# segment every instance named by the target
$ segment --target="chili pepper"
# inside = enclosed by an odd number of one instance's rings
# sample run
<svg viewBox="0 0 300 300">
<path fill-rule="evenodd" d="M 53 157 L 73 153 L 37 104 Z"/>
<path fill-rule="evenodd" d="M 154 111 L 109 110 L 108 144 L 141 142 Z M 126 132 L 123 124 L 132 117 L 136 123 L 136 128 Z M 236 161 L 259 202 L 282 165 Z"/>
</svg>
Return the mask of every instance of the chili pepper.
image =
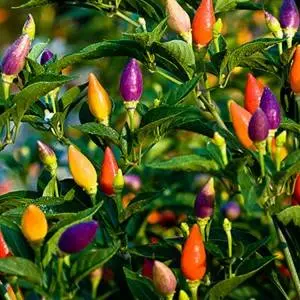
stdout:
<svg viewBox="0 0 300 300">
<path fill-rule="evenodd" d="M 266 116 L 268 120 L 269 125 L 269 129 L 275 130 L 279 127 L 281 120 L 280 106 L 275 96 L 272 92 L 268 87 L 266 87 L 262 95 L 260 104 L 260 108 L 262 109 Z"/>
<path fill-rule="evenodd" d="M 168 24 L 171 29 L 178 34 L 182 36 L 184 40 L 191 44 L 192 42 L 191 27 L 191 23 L 189 15 L 186 12 L 178 3 L 176 0 L 167 0 L 166 3 L 166 10 L 168 17 Z"/>
<path fill-rule="evenodd" d="M 99 285 L 102 278 L 103 273 L 103 269 L 102 268 L 98 268 L 96 269 L 90 273 L 90 279 L 92 287 L 92 299 L 96 299 L 97 295 L 97 290 Z"/>
<path fill-rule="evenodd" d="M 280 14 L 279 19 L 282 27 L 288 39 L 288 48 L 291 48 L 292 44 L 292 39 L 297 31 L 299 26 L 300 22 L 299 12 L 296 4 L 294 0 L 283 0 L 282 5 L 280 9 Z"/>
<path fill-rule="evenodd" d="M 106 125 L 108 125 L 112 107 L 111 101 L 107 92 L 100 83 L 97 79 L 95 75 L 92 73 L 89 74 L 88 97 L 88 103 L 90 111 L 95 118 L 100 122 Z"/>
<path fill-rule="evenodd" d="M 233 201 L 230 201 L 228 202 L 222 206 L 221 211 L 225 218 L 230 219 L 228 220 L 233 221 L 235 220 L 240 216 L 241 210 L 239 204 Z"/>
<path fill-rule="evenodd" d="M 159 261 L 155 260 L 157 261 L 154 261 L 153 270 L 153 283 L 156 290 L 160 295 L 165 296 L 169 296 L 169 297 L 175 293 L 177 282 L 176 278 L 174 274 L 170 268 L 163 263 Z"/>
<path fill-rule="evenodd" d="M 1 68 L 2 72 L 4 75 L 14 77 L 18 75 L 20 71 L 24 68 L 25 62 L 25 60 L 29 52 L 30 48 L 30 44 L 31 44 L 29 35 L 27 34 L 23 34 L 7 49 L 2 59 Z"/>
<path fill-rule="evenodd" d="M 283 34 L 281 26 L 279 21 L 270 13 L 266 11 L 263 13 L 265 14 L 265 18 L 266 24 L 268 28 L 276 38 L 283 38 Z"/>
<path fill-rule="evenodd" d="M 292 199 L 292 205 L 300 205 L 300 173 L 298 173 L 295 180 L 294 185 L 294 189 Z"/>
<path fill-rule="evenodd" d="M 25 210 L 22 216 L 21 225 L 22 232 L 25 237 L 29 242 L 34 244 L 39 243 L 43 240 L 47 233 L 48 229 L 47 219 L 46 219 L 45 215 L 40 208 L 33 204 L 30 204 Z"/>
<path fill-rule="evenodd" d="M 141 272 L 143 276 L 148 278 L 152 280 L 153 276 L 153 272 L 154 260 L 149 259 L 145 258 L 143 264 L 142 268 L 142 272 Z"/>
<path fill-rule="evenodd" d="M 300 72 L 299 74 L 300 66 L 300 46 L 299 44 L 296 48 L 293 58 L 293 62 L 291 67 L 289 76 L 290 84 L 291 88 L 294 93 L 300 93 Z"/>
<path fill-rule="evenodd" d="M 143 78 L 141 70 L 138 63 L 136 59 L 132 58 L 125 67 L 122 73 L 120 81 L 120 92 L 124 100 L 125 107 L 129 110 L 131 109 L 134 110 L 141 97 L 143 90 Z"/>
<path fill-rule="evenodd" d="M 229 106 L 229 110 L 235 133 L 238 139 L 242 145 L 246 148 L 253 150 L 255 149 L 255 147 L 248 134 L 248 128 L 251 117 L 251 115 L 247 110 L 243 108 L 232 100 L 230 100 L 228 104 Z"/>
<path fill-rule="evenodd" d="M 130 189 L 136 192 L 140 190 L 142 184 L 141 180 L 139 176 L 134 174 L 127 174 L 129 175 L 124 175 L 125 185 Z"/>
<path fill-rule="evenodd" d="M 259 142 L 263 141 L 267 138 L 269 131 L 269 124 L 267 116 L 261 108 L 258 108 L 251 118 L 249 123 L 248 132 L 250 139 L 255 142 Z"/>
<path fill-rule="evenodd" d="M 263 84 L 259 81 L 250 73 L 248 73 L 247 76 L 247 80 L 245 88 L 244 108 L 252 114 L 256 111 L 260 104 L 260 100 L 264 90 L 264 88 Z"/>
<path fill-rule="evenodd" d="M 91 195 L 95 195 L 97 192 L 97 174 L 95 169 L 91 162 L 78 150 L 72 145 L 70 145 L 68 151 L 69 168 L 72 175 L 76 184 L 83 188 L 87 194 Z"/>
<path fill-rule="evenodd" d="M 214 180 L 212 176 L 209 180 L 200 191 L 198 194 L 194 204 L 194 209 L 195 213 L 198 218 L 205 218 L 210 217 L 213 215 L 214 209 L 215 193 L 214 184 Z"/>
<path fill-rule="evenodd" d="M 207 45 L 212 40 L 213 36 L 213 26 L 215 22 L 215 17 L 213 5 L 213 1 L 211 0 L 202 0 L 195 14 L 192 24 L 192 31 L 193 41 L 196 45 L 198 49 Z"/>
<path fill-rule="evenodd" d="M 63 252 L 71 254 L 72 253 L 76 253 L 81 251 L 89 245 L 94 239 L 98 228 L 98 223 L 93 220 L 91 221 L 85 222 L 73 225 L 66 229 L 61 236 L 59 240 L 58 245 L 59 249 Z"/>
<path fill-rule="evenodd" d="M 1 231 L 0 232 L 0 258 L 4 258 L 8 256 L 10 256 L 10 251 L 7 244 Z"/>
<path fill-rule="evenodd" d="M 11 285 L 10 284 L 6 284 L 6 289 L 9 299 L 10 300 L 22 300 L 25 298 L 21 297 L 17 298 L 16 294 L 13 289 Z M 19 293 L 20 297 L 21 296 L 23 295 Z"/>
<path fill-rule="evenodd" d="M 113 185 L 114 190 L 117 191 L 117 190 L 121 192 L 123 190 L 125 183 L 123 174 L 121 169 L 118 169 L 117 173 L 114 178 Z"/>
<path fill-rule="evenodd" d="M 39 140 L 37 141 L 39 154 L 40 159 L 48 170 L 52 173 L 56 171 L 57 167 L 57 159 L 54 151 L 47 145 Z"/>
<path fill-rule="evenodd" d="M 28 35 L 32 41 L 35 37 L 35 30 L 36 28 L 34 20 L 32 15 L 30 14 L 29 14 L 24 24 L 22 31 L 23 34 L 28 34 Z"/>
<path fill-rule="evenodd" d="M 116 160 L 112 151 L 109 147 L 106 147 L 104 154 L 104 158 L 102 163 L 101 172 L 99 177 L 99 181 L 100 187 L 103 192 L 108 195 L 110 195 L 114 194 L 114 186 L 113 188 L 114 183 L 114 179 L 117 174 L 118 170 L 118 166 Z"/>
<path fill-rule="evenodd" d="M 190 300 L 190 298 L 187 293 L 183 290 L 180 290 L 179 295 L 179 296 L 178 300 Z"/>
<path fill-rule="evenodd" d="M 54 56 L 54 55 L 49 49 L 45 49 L 41 56 L 40 64 L 43 65 L 47 64 L 47 63 L 52 61 Z"/>
<path fill-rule="evenodd" d="M 194 224 L 186 241 L 184 245 L 181 257 L 181 270 L 186 279 L 193 281 L 200 280 L 204 277 L 206 270 L 206 254 L 202 237 L 198 225 Z"/>
</svg>

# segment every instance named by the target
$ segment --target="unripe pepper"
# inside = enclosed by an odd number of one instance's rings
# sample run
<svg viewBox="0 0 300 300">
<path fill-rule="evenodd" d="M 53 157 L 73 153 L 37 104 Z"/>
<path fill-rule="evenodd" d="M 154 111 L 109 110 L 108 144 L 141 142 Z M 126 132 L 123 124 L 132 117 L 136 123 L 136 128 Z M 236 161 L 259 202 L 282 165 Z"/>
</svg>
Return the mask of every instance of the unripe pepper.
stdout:
<svg viewBox="0 0 300 300">
<path fill-rule="evenodd" d="M 109 147 L 106 147 L 104 154 L 104 158 L 102 163 L 101 172 L 99 178 L 99 182 L 101 190 L 102 190 L 105 194 L 110 195 L 114 194 L 114 179 L 118 172 L 118 166 L 116 160 L 112 151 Z"/>
<path fill-rule="evenodd" d="M 21 227 L 23 234 L 28 241 L 33 244 L 37 244 L 41 242 L 47 234 L 48 228 L 47 220 L 44 213 L 42 212 L 40 208 L 33 204 L 30 204 L 25 210 L 22 216 L 21 223 Z"/>
<path fill-rule="evenodd" d="M 7 49 L 2 59 L 1 68 L 3 74 L 7 76 L 11 76 L 13 77 L 17 76 L 24 67 L 25 63 L 25 60 L 29 52 L 31 43 L 30 38 L 28 34 L 23 34 Z"/>
<path fill-rule="evenodd" d="M 251 73 L 247 73 L 247 80 L 245 88 L 245 94 L 244 105 L 245 109 L 251 113 L 252 114 L 256 111 L 260 104 L 260 100 L 264 90 L 264 87 L 261 82 L 256 79 Z"/>
<path fill-rule="evenodd" d="M 212 40 L 213 36 L 213 26 L 215 22 L 215 17 L 213 5 L 213 1 L 211 0 L 202 0 L 195 14 L 192 24 L 192 31 L 193 41 L 196 45 L 198 49 L 207 45 Z"/>
<path fill-rule="evenodd" d="M 283 38 L 283 34 L 280 23 L 279 22 L 273 15 L 266 11 L 263 13 L 265 14 L 265 18 L 266 24 L 268 28 L 276 38 Z"/>
<path fill-rule="evenodd" d="M 59 249 L 63 252 L 71 254 L 72 253 L 76 253 L 81 251 L 89 245 L 94 239 L 98 228 L 98 223 L 93 220 L 91 221 L 85 222 L 73 225 L 66 229 L 61 236 L 59 240 L 58 245 Z"/>
<path fill-rule="evenodd" d="M 36 28 L 34 20 L 32 15 L 30 14 L 29 14 L 24 24 L 22 31 L 23 34 L 28 34 L 31 40 L 33 40 L 35 37 L 35 30 Z"/>
<path fill-rule="evenodd" d="M 88 97 L 88 104 L 90 111 L 95 118 L 101 123 L 108 125 L 112 107 L 111 101 L 107 92 L 100 83 L 97 79 L 95 75 L 92 73 L 89 74 Z"/>
<path fill-rule="evenodd" d="M 200 191 L 195 201 L 194 205 L 194 209 L 195 213 L 198 218 L 205 218 L 210 217 L 213 215 L 214 207 L 215 196 L 214 181 L 213 177 L 209 179 L 209 180 Z"/>
<path fill-rule="evenodd" d="M 192 43 L 191 28 L 191 24 L 189 15 L 186 12 L 178 3 L 176 0 L 167 0 L 166 3 L 166 10 L 168 17 L 168 24 L 171 29 L 175 32 L 183 37 L 187 42 L 191 44 Z"/>
<path fill-rule="evenodd" d="M 290 84 L 291 88 L 294 93 L 300 93 L 300 71 L 299 73 L 300 67 L 300 46 L 299 44 L 296 48 L 293 58 L 293 62 L 291 67 L 289 76 Z"/>
<path fill-rule="evenodd" d="M 141 70 L 138 63 L 136 59 L 132 58 L 125 67 L 122 73 L 120 81 L 120 92 L 124 100 L 125 107 L 130 110 L 131 109 L 135 109 L 138 102 L 139 101 L 143 91 L 143 78 Z"/>
<path fill-rule="evenodd" d="M 41 56 L 40 63 L 42 65 L 44 65 L 53 59 L 54 55 L 49 49 L 45 49 Z"/>
<path fill-rule="evenodd" d="M 262 95 L 260 104 L 260 108 L 262 109 L 266 116 L 268 120 L 269 125 L 269 129 L 274 130 L 275 130 L 279 127 L 281 120 L 280 106 L 275 96 L 272 92 L 268 87 L 266 87 Z"/>
<path fill-rule="evenodd" d="M 258 108 L 251 118 L 249 123 L 248 132 L 250 139 L 254 142 L 259 142 L 264 141 L 268 137 L 269 129 L 270 129 L 268 119 L 266 115 L 262 109 Z"/>
<path fill-rule="evenodd" d="M 181 257 L 181 270 L 185 278 L 192 281 L 196 281 L 201 280 L 204 276 L 206 272 L 206 254 L 204 245 L 200 231 L 198 225 L 194 224 L 186 241 L 184 245 Z"/>
<path fill-rule="evenodd" d="M 68 151 L 69 168 L 72 175 L 76 184 L 83 188 L 87 194 L 91 195 L 95 195 L 97 191 L 97 174 L 95 169 L 91 162 L 78 150 L 74 146 L 70 145 Z"/>
<path fill-rule="evenodd" d="M 163 263 L 159 261 L 155 261 L 154 263 L 153 270 L 153 283 L 156 290 L 160 295 L 165 296 L 170 296 L 174 294 L 176 289 L 177 281 L 175 276 L 171 269 Z"/>
<path fill-rule="evenodd" d="M 38 140 L 37 142 L 38 146 L 38 150 L 40 159 L 48 170 L 52 173 L 56 171 L 57 167 L 57 159 L 55 153 L 49 146 L 42 142 Z"/>
<path fill-rule="evenodd" d="M 0 258 L 4 258 L 8 256 L 10 256 L 10 252 L 3 235 L 1 231 L 0 232 Z"/>
<path fill-rule="evenodd" d="M 255 149 L 255 147 L 248 134 L 248 128 L 251 117 L 251 114 L 245 109 L 236 103 L 232 100 L 230 100 L 228 104 L 231 118 L 233 125 L 234 130 L 237 137 L 240 142 L 245 148 L 253 150 Z"/>
</svg>

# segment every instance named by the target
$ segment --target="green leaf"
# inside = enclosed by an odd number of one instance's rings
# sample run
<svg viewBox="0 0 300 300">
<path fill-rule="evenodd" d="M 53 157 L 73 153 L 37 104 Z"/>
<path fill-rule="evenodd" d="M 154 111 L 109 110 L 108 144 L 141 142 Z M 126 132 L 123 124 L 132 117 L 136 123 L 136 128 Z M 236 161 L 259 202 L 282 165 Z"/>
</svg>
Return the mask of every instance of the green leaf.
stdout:
<svg viewBox="0 0 300 300">
<path fill-rule="evenodd" d="M 123 267 L 128 286 L 134 298 L 134 299 L 153 300 L 158 300 L 160 299 L 156 292 L 155 291 L 152 282 L 147 278 L 146 278 L 139 274 L 130 270 L 125 267 Z"/>
<path fill-rule="evenodd" d="M 120 242 L 117 243 L 108 248 L 96 250 L 90 250 L 89 252 L 85 252 L 77 258 L 75 263 L 73 263 L 71 269 L 70 274 L 74 281 L 77 283 L 94 270 L 102 266 L 107 262 L 116 254 L 120 247 Z"/>
<path fill-rule="evenodd" d="M 51 180 L 48 183 L 43 192 L 43 197 L 49 196 L 50 197 L 54 196 L 55 192 L 55 188 L 57 183 L 56 180 L 57 182 L 56 176 L 53 176 Z"/>
<path fill-rule="evenodd" d="M 235 8 L 237 4 L 237 0 L 217 0 L 214 7 L 215 7 L 215 13 L 219 13 L 229 11 L 235 9 Z"/>
<path fill-rule="evenodd" d="M 253 276 L 272 261 L 274 260 L 274 257 L 267 257 L 261 259 L 260 264 L 257 268 L 245 274 L 236 276 L 219 282 L 211 288 L 205 298 L 206 299 L 213 300 L 217 300 L 222 299 L 230 293 L 237 287 L 245 281 Z"/>
<path fill-rule="evenodd" d="M 7 200 L 19 199 L 23 199 L 25 198 L 30 199 L 34 199 L 38 197 L 39 195 L 37 192 L 33 191 L 16 191 L 8 193 L 1 195 L 0 196 L 0 203 L 1 203 Z"/>
<path fill-rule="evenodd" d="M 45 49 L 47 47 L 48 43 L 47 41 L 47 43 L 41 42 L 43 43 L 38 43 L 34 45 L 30 51 L 29 55 L 28 53 L 28 58 L 34 61 L 36 61 Z"/>
<path fill-rule="evenodd" d="M 189 171 L 195 171 L 205 173 L 215 172 L 219 169 L 218 165 L 215 161 L 206 159 L 201 157 L 197 155 L 192 154 L 190 155 L 186 155 L 174 157 L 166 161 L 156 161 L 145 166 L 152 168 L 164 170 Z"/>
<path fill-rule="evenodd" d="M 280 125 L 280 128 L 287 130 L 289 130 L 298 134 L 300 134 L 300 124 L 297 123 L 291 119 L 285 118 L 284 117 L 284 121 L 283 119 Z"/>
<path fill-rule="evenodd" d="M 51 3 L 55 3 L 57 1 L 53 0 L 31 0 L 26 3 L 22 5 L 15 7 L 12 8 L 30 8 L 40 6 L 46 5 Z"/>
<path fill-rule="evenodd" d="M 42 275 L 38 267 L 32 262 L 26 259 L 18 257 L 7 257 L 9 258 L 0 259 L 0 272 L 5 274 L 7 275 L 11 275 L 21 277 L 30 282 L 35 284 L 42 285 Z"/>
<path fill-rule="evenodd" d="M 287 225 L 292 222 L 295 223 L 293 224 L 300 227 L 300 206 L 293 206 L 291 207 L 285 208 L 284 210 L 277 214 L 278 219 L 285 225 Z"/>
</svg>

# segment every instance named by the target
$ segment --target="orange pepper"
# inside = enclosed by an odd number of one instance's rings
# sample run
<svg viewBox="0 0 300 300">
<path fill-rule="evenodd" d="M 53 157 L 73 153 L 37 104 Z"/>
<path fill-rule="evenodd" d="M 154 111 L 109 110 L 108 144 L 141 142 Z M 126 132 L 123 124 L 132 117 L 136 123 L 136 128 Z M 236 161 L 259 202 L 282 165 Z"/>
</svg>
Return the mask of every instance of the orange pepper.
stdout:
<svg viewBox="0 0 300 300">
<path fill-rule="evenodd" d="M 233 125 L 234 130 L 237 137 L 241 144 L 246 148 L 253 150 L 255 150 L 255 147 L 252 141 L 249 137 L 248 132 L 248 126 L 251 118 L 251 114 L 246 110 L 242 107 L 232 100 L 231 99 L 228 103 L 229 109 L 230 114 Z"/>
<path fill-rule="evenodd" d="M 300 46 L 299 44 L 296 48 L 293 59 L 293 62 L 291 67 L 289 76 L 291 89 L 292 89 L 294 93 L 300 93 L 300 71 L 299 73 L 300 67 Z"/>
<path fill-rule="evenodd" d="M 47 233 L 48 229 L 47 219 L 46 219 L 45 215 L 41 210 L 40 208 L 33 204 L 30 204 L 25 210 L 22 216 L 21 225 L 21 227 L 23 234 L 28 241 L 32 243 L 39 243 L 43 240 Z"/>
<path fill-rule="evenodd" d="M 95 75 L 92 73 L 89 74 L 88 97 L 88 103 L 90 111 L 95 118 L 100 122 L 106 125 L 108 125 L 109 119 L 110 113 L 111 115 L 112 106 L 111 101 L 107 92 L 106 91 L 97 79 Z"/>
<path fill-rule="evenodd" d="M 192 24 L 192 31 L 193 41 L 196 45 L 198 49 L 207 45 L 212 40 L 213 36 L 213 26 L 216 20 L 215 19 L 214 9 L 212 0 L 202 0 L 195 14 Z"/>
<path fill-rule="evenodd" d="M 72 175 L 76 184 L 83 188 L 89 195 L 95 195 L 97 191 L 97 174 L 95 169 L 91 162 L 78 150 L 74 146 L 70 145 L 68 151 L 69 168 Z"/>
<path fill-rule="evenodd" d="M 105 194 L 110 195 L 114 194 L 114 186 L 113 188 L 114 183 L 114 179 L 117 174 L 118 170 L 118 166 L 116 160 L 112 151 L 108 146 L 105 150 L 104 154 L 104 158 L 102 163 L 101 172 L 99 177 L 99 181 L 101 189 Z"/>
<path fill-rule="evenodd" d="M 245 93 L 244 108 L 252 114 L 256 111 L 260 104 L 260 100 L 264 90 L 264 85 L 258 80 L 250 73 L 248 73 L 247 76 L 247 80 L 245 88 Z"/>
<path fill-rule="evenodd" d="M 186 241 L 184 245 L 181 257 L 181 270 L 186 279 L 193 281 L 200 280 L 203 278 L 206 272 L 206 254 L 204 245 L 200 231 L 198 225 L 194 224 Z"/>
</svg>

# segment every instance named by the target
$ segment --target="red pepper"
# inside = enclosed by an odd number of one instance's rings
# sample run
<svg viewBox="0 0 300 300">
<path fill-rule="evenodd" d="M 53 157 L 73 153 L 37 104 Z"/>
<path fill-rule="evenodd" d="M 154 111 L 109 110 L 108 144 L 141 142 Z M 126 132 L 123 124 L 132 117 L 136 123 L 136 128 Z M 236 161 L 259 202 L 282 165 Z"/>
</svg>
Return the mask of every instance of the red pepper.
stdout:
<svg viewBox="0 0 300 300">
<path fill-rule="evenodd" d="M 8 256 L 10 256 L 10 252 L 5 240 L 1 231 L 0 232 L 0 258 L 4 258 Z"/>
<path fill-rule="evenodd" d="M 245 109 L 251 113 L 252 114 L 256 111 L 260 104 L 260 100 L 264 90 L 264 88 L 263 84 L 259 81 L 250 73 L 248 73 L 247 76 L 247 80 L 245 88 L 245 96 L 244 105 Z"/>
</svg>

